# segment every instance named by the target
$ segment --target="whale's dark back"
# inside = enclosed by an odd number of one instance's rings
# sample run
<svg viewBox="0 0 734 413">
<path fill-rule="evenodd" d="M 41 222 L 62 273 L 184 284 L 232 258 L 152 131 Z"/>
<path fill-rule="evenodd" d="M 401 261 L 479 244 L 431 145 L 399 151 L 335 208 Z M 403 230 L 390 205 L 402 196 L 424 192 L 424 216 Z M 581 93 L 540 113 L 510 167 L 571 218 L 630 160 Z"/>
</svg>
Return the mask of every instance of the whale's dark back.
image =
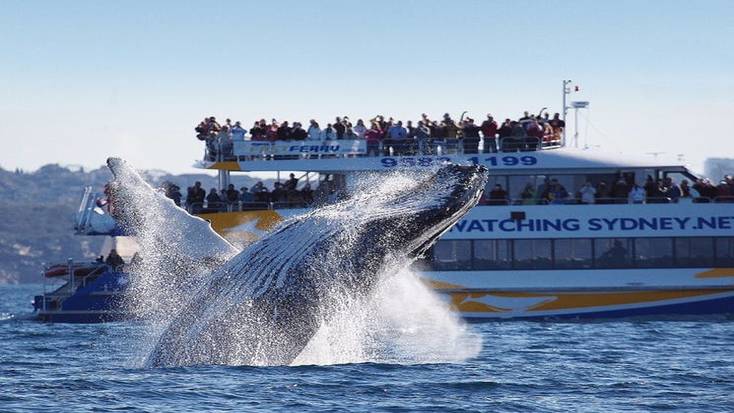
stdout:
<svg viewBox="0 0 734 413">
<path fill-rule="evenodd" d="M 358 193 L 352 198 L 288 221 L 275 230 L 234 257 L 207 279 L 188 304 L 171 322 L 148 359 L 149 365 L 226 364 L 289 364 L 298 355 L 343 298 L 368 296 L 388 263 L 406 265 L 429 248 L 436 239 L 478 202 L 486 181 L 486 173 L 482 167 L 448 165 L 431 174 L 427 174 L 405 186 Z"/>
</svg>

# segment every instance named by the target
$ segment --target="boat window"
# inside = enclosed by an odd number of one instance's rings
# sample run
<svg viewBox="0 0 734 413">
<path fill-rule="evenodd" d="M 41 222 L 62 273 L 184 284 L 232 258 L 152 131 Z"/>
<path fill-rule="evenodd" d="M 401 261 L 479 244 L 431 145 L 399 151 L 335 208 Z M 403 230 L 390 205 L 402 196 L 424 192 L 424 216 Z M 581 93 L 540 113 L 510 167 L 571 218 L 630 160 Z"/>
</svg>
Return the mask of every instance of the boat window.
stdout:
<svg viewBox="0 0 734 413">
<path fill-rule="evenodd" d="M 599 268 L 619 268 L 628 266 L 631 262 L 632 246 L 632 239 L 620 238 L 602 238 L 594 240 L 595 266 Z"/>
<path fill-rule="evenodd" d="M 552 252 L 550 239 L 528 239 L 524 240 L 514 240 L 514 268 L 524 269 L 525 268 L 548 268 L 552 267 Z"/>
<path fill-rule="evenodd" d="M 734 238 L 717 238 L 715 242 L 716 242 L 716 259 L 717 265 L 721 265 L 734 266 Z"/>
<path fill-rule="evenodd" d="M 684 266 L 704 266 L 713 265 L 714 251 L 713 238 L 707 237 L 691 237 L 687 238 L 677 238 L 675 242 L 676 264 Z"/>
<path fill-rule="evenodd" d="M 510 240 L 475 240 L 473 243 L 474 257 L 473 268 L 478 269 L 511 268 L 511 257 Z"/>
<path fill-rule="evenodd" d="M 673 241 L 669 238 L 637 238 L 635 241 L 635 264 L 640 267 L 668 267 L 673 265 Z"/>
<path fill-rule="evenodd" d="M 487 194 L 494 189 L 495 185 L 498 184 L 502 186 L 502 188 L 509 192 L 508 187 L 508 177 L 503 175 L 495 175 L 497 176 L 490 175 L 487 181 L 485 188 L 485 194 Z"/>
<path fill-rule="evenodd" d="M 433 251 L 434 261 L 433 265 L 434 269 L 453 270 L 460 270 L 471 269 L 471 241 L 467 240 L 441 240 L 436 243 Z"/>
<path fill-rule="evenodd" d="M 513 200 L 518 200 L 523 199 L 523 193 L 526 186 L 530 185 L 534 192 L 535 188 L 537 188 L 537 176 L 531 175 L 515 175 L 509 177 L 509 187 L 508 192 Z M 542 176 L 541 181 L 542 183 Z"/>
<path fill-rule="evenodd" d="M 441 240 L 435 245 L 425 261 L 418 261 L 416 265 L 422 269 L 437 270 L 474 270 L 535 269 L 634 268 L 668 268 L 673 266 L 694 267 L 734 266 L 734 237 L 713 238 L 709 237 L 685 237 L 679 238 L 647 237 L 645 238 L 615 238 L 544 239 L 496 240 L 486 239 L 464 240 Z"/>
<path fill-rule="evenodd" d="M 592 241 L 589 239 L 558 239 L 554 241 L 554 247 L 555 267 L 560 268 L 591 268 L 593 263 L 592 246 Z"/>
</svg>

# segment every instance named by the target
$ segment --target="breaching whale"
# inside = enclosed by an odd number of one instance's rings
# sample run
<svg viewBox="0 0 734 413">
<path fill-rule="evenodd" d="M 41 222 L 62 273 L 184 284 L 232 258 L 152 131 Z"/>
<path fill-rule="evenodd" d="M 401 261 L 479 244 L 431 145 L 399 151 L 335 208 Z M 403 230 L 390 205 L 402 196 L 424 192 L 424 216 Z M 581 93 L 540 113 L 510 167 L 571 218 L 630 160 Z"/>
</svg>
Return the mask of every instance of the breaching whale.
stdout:
<svg viewBox="0 0 734 413">
<path fill-rule="evenodd" d="M 213 244 L 194 251 L 181 251 L 193 260 L 205 260 L 207 252 L 220 257 L 209 276 L 202 278 L 188 301 L 177 314 L 170 314 L 170 320 L 147 359 L 148 366 L 172 366 L 202 364 L 287 365 L 293 361 L 345 297 L 367 297 L 372 293 L 380 274 L 394 266 L 406 266 L 421 255 L 479 201 L 487 180 L 485 167 L 448 164 L 430 172 L 422 173 L 408 184 L 377 191 L 362 191 L 342 201 L 285 221 L 264 237 L 232 256 L 234 247 L 218 236 L 198 217 L 186 217 L 188 236 L 193 232 L 204 242 Z M 121 201 L 117 217 L 134 232 L 136 226 L 145 226 L 148 219 L 160 219 L 159 214 L 147 216 L 146 210 L 152 202 L 164 205 L 163 210 L 178 214 L 185 211 L 171 206 L 172 202 L 153 190 L 123 161 L 111 158 L 107 163 L 115 176 L 114 186 L 123 201 L 129 185 L 142 185 L 148 205 Z"/>
</svg>

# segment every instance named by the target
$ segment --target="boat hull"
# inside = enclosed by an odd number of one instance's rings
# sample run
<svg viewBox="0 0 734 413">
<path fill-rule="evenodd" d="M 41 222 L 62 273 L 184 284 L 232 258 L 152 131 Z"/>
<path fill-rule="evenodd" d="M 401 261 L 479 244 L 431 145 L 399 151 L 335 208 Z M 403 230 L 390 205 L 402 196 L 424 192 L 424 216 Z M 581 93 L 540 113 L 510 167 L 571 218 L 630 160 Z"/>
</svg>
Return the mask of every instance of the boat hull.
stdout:
<svg viewBox="0 0 734 413">
<path fill-rule="evenodd" d="M 644 317 L 674 318 L 684 316 L 722 315 L 727 317 L 734 314 L 734 289 L 713 289 L 649 290 L 609 291 L 530 291 L 526 292 L 486 291 L 460 292 L 441 292 L 442 296 L 465 318 L 475 320 L 502 319 L 546 320 L 553 319 L 598 319 Z"/>
</svg>

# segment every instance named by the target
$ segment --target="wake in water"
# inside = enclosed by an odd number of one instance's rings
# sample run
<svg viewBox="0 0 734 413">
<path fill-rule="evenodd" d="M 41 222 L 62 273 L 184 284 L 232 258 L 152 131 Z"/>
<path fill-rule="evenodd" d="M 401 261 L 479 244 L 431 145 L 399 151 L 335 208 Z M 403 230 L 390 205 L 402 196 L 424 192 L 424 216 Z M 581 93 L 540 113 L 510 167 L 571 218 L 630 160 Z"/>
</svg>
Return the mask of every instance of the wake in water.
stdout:
<svg viewBox="0 0 734 413">
<path fill-rule="evenodd" d="M 112 159 L 109 165 L 116 177 L 115 185 L 117 218 L 139 237 L 142 264 L 132 269 L 128 303 L 132 311 L 145 320 L 149 330 L 143 345 L 147 365 L 234 364 L 264 365 L 285 364 L 326 364 L 368 361 L 402 363 L 457 361 L 477 354 L 482 344 L 406 267 L 476 203 L 484 186 L 485 174 L 480 168 L 450 166 L 425 174 L 380 176 L 379 181 L 367 177 L 348 200 L 289 220 L 240 253 L 212 231 L 204 221 L 189 216 L 160 194 L 155 192 L 124 162 Z"/>
</svg>

